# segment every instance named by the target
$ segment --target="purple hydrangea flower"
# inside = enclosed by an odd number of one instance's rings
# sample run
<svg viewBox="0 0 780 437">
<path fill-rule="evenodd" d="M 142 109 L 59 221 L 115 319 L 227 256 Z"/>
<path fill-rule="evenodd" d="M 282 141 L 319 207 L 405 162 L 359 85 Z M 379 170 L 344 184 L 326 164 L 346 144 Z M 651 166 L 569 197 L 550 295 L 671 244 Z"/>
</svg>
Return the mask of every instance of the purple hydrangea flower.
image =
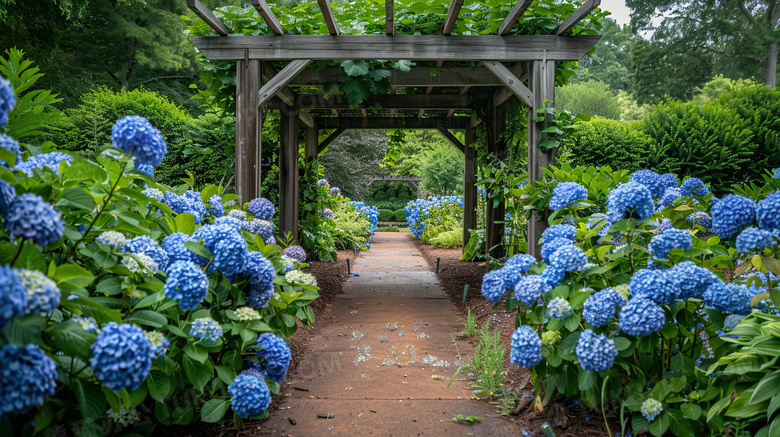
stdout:
<svg viewBox="0 0 780 437">
<path fill-rule="evenodd" d="M 291 245 L 284 249 L 283 253 L 289 257 L 301 263 L 305 262 L 307 257 L 305 250 L 301 246 L 295 245 Z"/>
<path fill-rule="evenodd" d="M 275 208 L 272 202 L 265 198 L 256 198 L 249 202 L 247 209 L 250 213 L 254 215 L 258 219 L 267 221 L 271 220 L 275 213 Z"/>
</svg>

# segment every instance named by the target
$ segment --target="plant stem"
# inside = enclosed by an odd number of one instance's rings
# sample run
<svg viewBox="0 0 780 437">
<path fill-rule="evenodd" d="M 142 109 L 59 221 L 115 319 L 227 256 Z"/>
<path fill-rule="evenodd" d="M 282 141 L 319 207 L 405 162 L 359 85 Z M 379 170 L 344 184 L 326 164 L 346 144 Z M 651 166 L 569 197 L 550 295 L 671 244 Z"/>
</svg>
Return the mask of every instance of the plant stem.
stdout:
<svg viewBox="0 0 780 437">
<path fill-rule="evenodd" d="M 9 265 L 12 268 L 20 255 L 23 247 L 24 246 L 25 238 L 22 238 L 19 243 L 18 246 L 17 250 L 12 259 Z"/>
</svg>

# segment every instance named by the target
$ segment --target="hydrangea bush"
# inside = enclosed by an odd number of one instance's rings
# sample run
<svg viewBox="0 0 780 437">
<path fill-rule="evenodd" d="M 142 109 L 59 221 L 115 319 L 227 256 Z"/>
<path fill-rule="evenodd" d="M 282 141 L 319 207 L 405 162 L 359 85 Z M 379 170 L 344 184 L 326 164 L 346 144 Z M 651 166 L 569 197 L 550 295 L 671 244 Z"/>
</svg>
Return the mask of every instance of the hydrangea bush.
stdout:
<svg viewBox="0 0 780 437">
<path fill-rule="evenodd" d="M 451 232 L 462 232 L 463 210 L 463 196 L 433 196 L 426 199 L 416 199 L 408 202 L 404 209 L 408 226 L 412 234 L 426 244 L 433 244 L 435 238 L 444 233 Z"/>
<path fill-rule="evenodd" d="M 234 421 L 266 415 L 271 394 L 276 394 L 289 366 L 289 351 L 285 339 L 295 332 L 299 323 L 308 324 L 314 320 L 309 304 L 318 297 L 316 280 L 299 269 L 309 267 L 299 247 L 284 255 L 269 222 L 276 209 L 267 199 L 256 199 L 244 205 L 235 205 L 236 195 L 223 193 L 223 187 L 211 186 L 195 192 L 190 183 L 175 187 L 159 185 L 150 174 L 168 150 L 160 133 L 140 116 L 119 120 L 112 132 L 113 145 L 105 147 L 94 162 L 75 155 L 49 160 L 0 147 L 0 187 L 0 319 L 1 417 L 3 428 L 17 435 L 63 430 L 81 435 L 107 435 L 132 422 L 142 409 L 159 424 L 148 423 L 136 431 L 150 434 L 155 427 L 221 421 L 233 405 Z M 0 105 L 0 121 L 6 116 L 8 97 Z M 7 96 L 7 82 L 0 81 L 0 96 Z M 135 170 L 140 163 L 151 167 L 143 171 Z M 250 297 L 262 292 L 261 302 Z M 184 409 L 180 399 L 190 400 Z"/>
<path fill-rule="evenodd" d="M 768 172 L 763 185 L 749 184 L 719 199 L 700 180 L 642 170 L 632 173 L 603 169 L 563 166 L 545 169 L 546 178 L 522 189 L 525 205 L 538 210 L 551 225 L 542 236 L 542 260 L 525 263 L 527 255 L 517 255 L 506 260 L 501 268 L 485 274 L 482 289 L 484 297 L 497 305 L 503 300 L 508 311 L 519 310 L 511 354 L 514 363 L 529 367 L 536 392 L 535 409 L 540 410 L 555 396 L 581 400 L 590 408 L 601 407 L 605 414 L 621 422 L 620 435 L 645 431 L 657 437 L 670 434 L 684 436 L 717 435 L 737 429 L 759 430 L 773 415 L 747 413 L 757 408 L 765 412 L 774 393 L 749 397 L 757 389 L 748 376 L 767 361 L 741 362 L 734 343 L 728 335 L 757 335 L 759 330 L 742 329 L 746 316 L 760 314 L 777 321 L 775 299 L 780 299 L 780 209 L 777 199 L 780 181 Z M 750 416 L 754 424 L 739 423 L 739 419 Z M 731 375 L 741 375 L 744 385 Z M 695 220 L 705 215 L 710 221 Z M 731 381 L 721 385 L 710 381 Z"/>
</svg>

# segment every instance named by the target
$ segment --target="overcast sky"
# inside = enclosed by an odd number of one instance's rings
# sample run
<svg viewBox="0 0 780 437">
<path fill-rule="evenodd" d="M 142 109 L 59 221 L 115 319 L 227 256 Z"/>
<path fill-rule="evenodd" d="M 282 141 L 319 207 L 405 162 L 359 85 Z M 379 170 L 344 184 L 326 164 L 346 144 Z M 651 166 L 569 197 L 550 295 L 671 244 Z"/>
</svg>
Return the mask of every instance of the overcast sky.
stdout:
<svg viewBox="0 0 780 437">
<path fill-rule="evenodd" d="M 604 10 L 611 12 L 610 18 L 614 19 L 617 23 L 621 25 L 628 24 L 630 20 L 630 11 L 625 4 L 625 0 L 602 0 L 600 7 L 603 11 Z"/>
</svg>

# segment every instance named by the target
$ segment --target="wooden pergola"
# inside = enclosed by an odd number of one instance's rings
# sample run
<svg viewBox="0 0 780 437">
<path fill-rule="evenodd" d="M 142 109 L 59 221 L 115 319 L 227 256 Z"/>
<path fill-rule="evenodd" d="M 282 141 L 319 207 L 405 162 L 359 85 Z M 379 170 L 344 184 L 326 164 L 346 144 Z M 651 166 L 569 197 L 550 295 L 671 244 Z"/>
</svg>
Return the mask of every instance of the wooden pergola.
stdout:
<svg viewBox="0 0 780 437">
<path fill-rule="evenodd" d="M 281 117 L 279 231 L 298 236 L 298 163 L 300 123 L 306 124 L 304 161 L 311 162 L 346 129 L 437 129 L 465 153 L 464 244 L 469 238 L 468 229 L 476 228 L 477 190 L 475 184 L 476 165 L 474 128 L 481 123 L 485 124 L 487 152 L 501 158 L 506 155 L 505 144 L 498 139 L 506 127 L 507 100 L 517 96 L 528 108 L 528 176 L 532 182 L 540 177 L 539 169 L 552 163 L 554 150 L 543 154 L 537 146 L 542 140 L 544 123 L 532 122 L 545 101 L 554 102 L 555 62 L 580 60 L 601 38 L 596 36 L 568 36 L 576 25 L 600 4 L 600 0 L 587 0 L 549 35 L 509 35 L 533 0 L 519 0 L 502 23 L 496 35 L 451 35 L 464 0 L 451 0 L 441 35 L 395 35 L 393 21 L 393 0 L 386 0 L 386 35 L 342 35 L 328 0 L 317 0 L 330 35 L 287 35 L 265 0 L 250 1 L 274 35 L 252 36 L 230 36 L 227 27 L 198 0 L 187 0 L 187 6 L 220 36 L 189 38 L 206 59 L 235 61 L 237 65 L 236 120 L 236 190 L 242 203 L 257 197 L 260 192 L 262 106 L 278 107 Z M 331 67 L 315 71 L 310 65 L 313 60 L 378 60 L 393 61 L 408 60 L 419 64 L 407 72 L 395 72 L 390 76 L 391 94 L 373 95 L 360 105 L 349 105 L 341 95 L 328 99 L 310 91 L 345 78 L 341 68 Z M 499 247 L 504 219 L 504 204 L 487 201 L 486 247 Z M 545 226 L 533 213 L 528 223 L 528 253 L 539 257 L 538 240 Z M 450 130 L 465 130 L 465 141 L 461 142 Z M 290 62 L 278 72 L 271 63 L 283 61 Z M 319 141 L 321 129 L 333 131 L 323 141 Z"/>
<path fill-rule="evenodd" d="M 413 176 L 404 176 L 382 175 L 370 175 L 366 178 L 369 180 L 369 185 L 374 182 L 401 182 L 409 184 L 415 192 L 418 199 L 420 198 L 420 183 L 422 182 L 422 178 Z"/>
</svg>

